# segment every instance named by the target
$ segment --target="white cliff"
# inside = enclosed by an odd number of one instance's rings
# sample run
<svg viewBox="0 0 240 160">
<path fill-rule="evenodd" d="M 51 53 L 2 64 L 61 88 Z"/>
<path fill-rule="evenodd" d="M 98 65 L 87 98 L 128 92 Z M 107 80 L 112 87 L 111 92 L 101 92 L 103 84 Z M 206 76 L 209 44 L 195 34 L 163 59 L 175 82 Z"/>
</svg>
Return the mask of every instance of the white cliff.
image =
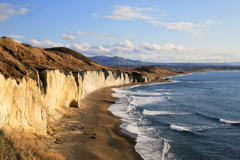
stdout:
<svg viewBox="0 0 240 160">
<path fill-rule="evenodd" d="M 116 86 L 136 82 L 136 79 L 127 73 L 108 71 L 89 71 L 70 73 L 63 73 L 57 70 L 43 70 L 38 73 L 34 73 L 29 75 L 30 78 L 23 78 L 21 82 L 18 82 L 14 79 L 8 78 L 6 79 L 0 72 L 0 127 L 10 131 L 15 130 L 23 130 L 30 133 L 36 133 L 42 135 L 46 134 L 47 130 L 47 122 L 54 121 L 62 117 L 65 112 L 64 107 L 81 107 L 81 102 L 86 95 L 98 89 L 111 86 Z M 141 76 L 141 81 L 149 81 L 149 77 L 145 76 Z"/>
</svg>

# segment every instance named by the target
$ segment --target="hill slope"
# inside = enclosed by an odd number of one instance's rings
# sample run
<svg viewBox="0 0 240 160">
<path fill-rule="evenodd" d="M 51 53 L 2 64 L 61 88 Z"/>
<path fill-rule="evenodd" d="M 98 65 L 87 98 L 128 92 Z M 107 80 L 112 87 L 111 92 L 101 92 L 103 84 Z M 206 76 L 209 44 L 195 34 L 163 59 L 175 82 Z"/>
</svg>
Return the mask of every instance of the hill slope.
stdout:
<svg viewBox="0 0 240 160">
<path fill-rule="evenodd" d="M 67 71 L 75 72 L 87 70 L 96 70 L 109 69 L 109 68 L 98 64 L 93 61 L 85 56 L 70 49 L 66 48 L 59 48 L 47 49 L 45 50 L 41 48 L 33 47 L 29 45 L 18 43 L 11 39 L 3 36 L 0 40 L 0 70 L 6 77 L 10 77 L 20 79 L 25 76 L 28 76 L 30 72 L 33 72 L 37 70 L 51 69 L 55 69 L 59 70 L 63 72 L 69 72 Z"/>
<path fill-rule="evenodd" d="M 94 62 L 94 61 L 87 57 L 71 49 L 63 47 L 56 47 L 52 48 L 45 48 L 46 51 L 50 51 L 56 54 L 60 53 L 58 52 L 62 52 L 62 53 L 71 55 L 75 58 L 81 60 L 85 62 Z"/>
</svg>

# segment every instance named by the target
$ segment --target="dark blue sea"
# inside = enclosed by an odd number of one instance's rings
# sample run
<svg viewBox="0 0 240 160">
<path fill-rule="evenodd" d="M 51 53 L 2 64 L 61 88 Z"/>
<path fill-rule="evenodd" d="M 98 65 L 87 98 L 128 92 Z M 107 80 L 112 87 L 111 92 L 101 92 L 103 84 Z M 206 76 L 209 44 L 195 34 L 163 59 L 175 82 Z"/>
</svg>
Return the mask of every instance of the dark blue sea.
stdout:
<svg viewBox="0 0 240 160">
<path fill-rule="evenodd" d="M 145 85 L 141 85 L 116 89 L 112 89 L 116 92 L 112 96 L 120 98 L 115 103 L 108 108 L 115 116 L 119 117 L 122 121 L 121 127 L 123 132 L 135 138 L 137 143 L 135 147 L 136 151 L 146 160 L 162 160 L 166 159 L 187 160 L 240 160 L 240 71 L 219 71 L 217 72 L 196 73 L 182 76 L 170 77 L 173 82 Z"/>
</svg>

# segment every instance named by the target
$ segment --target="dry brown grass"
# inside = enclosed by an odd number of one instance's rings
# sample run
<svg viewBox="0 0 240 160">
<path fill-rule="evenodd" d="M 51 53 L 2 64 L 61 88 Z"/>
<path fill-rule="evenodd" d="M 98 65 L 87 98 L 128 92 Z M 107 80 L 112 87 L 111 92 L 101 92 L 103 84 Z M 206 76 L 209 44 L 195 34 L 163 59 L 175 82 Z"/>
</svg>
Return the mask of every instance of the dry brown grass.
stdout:
<svg viewBox="0 0 240 160">
<path fill-rule="evenodd" d="M 54 126 L 56 127 L 51 127 L 51 129 L 53 132 L 57 132 L 62 130 L 62 128 L 58 126 Z"/>
<path fill-rule="evenodd" d="M 18 79 L 20 79 L 28 75 L 29 72 L 32 71 L 47 69 L 55 69 L 64 72 L 70 72 L 68 71 L 78 72 L 91 70 L 98 71 L 103 69 L 108 70 L 112 70 L 105 66 L 100 65 L 94 62 L 90 59 L 83 55 L 77 52 L 67 48 L 62 48 L 49 49 L 45 50 L 41 48 L 33 47 L 24 44 L 18 43 L 11 39 L 3 36 L 0 40 L 0 71 L 6 76 Z"/>
<path fill-rule="evenodd" d="M 44 152 L 41 146 L 36 145 L 36 143 L 32 138 L 31 140 L 24 138 L 21 136 L 12 135 L 10 136 L 3 131 L 1 131 L 0 134 L 0 159 L 3 160 L 11 159 L 12 160 L 65 160 L 65 158 L 59 154 L 50 153 L 48 152 Z"/>
<path fill-rule="evenodd" d="M 62 116 L 65 118 L 71 118 L 75 117 L 75 114 L 71 113 L 66 113 Z"/>
</svg>

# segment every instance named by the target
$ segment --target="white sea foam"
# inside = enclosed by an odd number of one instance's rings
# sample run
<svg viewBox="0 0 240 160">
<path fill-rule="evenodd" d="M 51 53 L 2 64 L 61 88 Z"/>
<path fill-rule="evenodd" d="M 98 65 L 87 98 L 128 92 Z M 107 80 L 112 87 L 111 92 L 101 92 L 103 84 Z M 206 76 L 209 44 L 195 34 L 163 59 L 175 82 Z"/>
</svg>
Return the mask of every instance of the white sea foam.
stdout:
<svg viewBox="0 0 240 160">
<path fill-rule="evenodd" d="M 138 91 L 133 93 L 135 94 L 133 95 L 150 95 L 148 96 L 157 95 L 162 95 L 162 93 L 156 92 L 150 92 L 142 91 Z"/>
<path fill-rule="evenodd" d="M 126 130 L 132 133 L 138 134 L 140 132 L 138 126 L 137 127 L 137 122 L 134 122 L 126 126 Z"/>
<path fill-rule="evenodd" d="M 169 76 L 165 78 L 170 78 L 168 79 L 175 77 L 179 77 L 183 75 L 179 75 L 175 76 Z"/>
<path fill-rule="evenodd" d="M 163 139 L 159 139 L 156 137 L 151 137 L 151 135 L 155 133 L 156 129 L 149 127 L 139 126 L 139 123 L 144 124 L 144 120 L 141 119 L 143 118 L 134 114 L 135 108 L 135 106 L 144 105 L 145 105 L 153 102 L 165 100 L 164 99 L 163 97 L 141 97 L 141 95 L 147 95 L 150 93 L 146 92 L 137 92 L 138 96 L 131 96 L 129 97 L 125 95 L 129 94 L 133 94 L 131 91 L 119 89 L 112 89 L 117 93 L 115 93 L 111 96 L 117 97 L 120 99 L 115 102 L 117 103 L 110 105 L 109 109 L 114 115 L 121 118 L 122 122 L 123 123 L 119 126 L 129 132 L 136 134 L 137 134 L 136 141 L 137 142 L 135 148 L 138 153 L 146 160 L 153 160 L 170 159 L 167 157 L 170 157 L 168 151 L 169 153 L 170 146 L 167 140 Z"/>
<path fill-rule="evenodd" d="M 143 112 L 144 115 L 176 115 L 174 114 L 180 115 L 191 114 L 189 113 L 177 113 L 169 111 L 151 111 L 144 109 Z"/>
<path fill-rule="evenodd" d="M 168 152 L 169 154 L 169 150 L 171 147 L 167 140 L 164 140 L 164 147 L 162 151 L 162 155 L 161 158 L 162 160 L 169 159 L 170 158 Z"/>
<path fill-rule="evenodd" d="M 191 128 L 187 127 L 179 126 L 171 124 L 170 127 L 172 130 L 181 131 L 191 131 Z"/>
<path fill-rule="evenodd" d="M 126 97 L 126 95 L 130 92 L 127 90 L 116 88 L 111 89 L 116 93 L 114 93 L 111 95 L 114 97 L 121 98 Z"/>
<path fill-rule="evenodd" d="M 171 124 L 170 127 L 170 129 L 178 131 L 182 132 L 180 131 L 188 131 L 192 132 L 203 131 L 209 129 L 215 128 L 217 127 L 211 126 L 204 126 L 206 125 L 200 126 L 195 126 L 189 127 L 179 126 Z"/>
<path fill-rule="evenodd" d="M 144 110 L 143 113 L 145 115 L 166 115 L 175 114 L 175 113 L 167 111 L 152 111 Z"/>
<path fill-rule="evenodd" d="M 130 86 L 127 88 L 133 88 L 138 87 L 143 85 L 133 85 L 135 86 Z"/>
<path fill-rule="evenodd" d="M 240 121 L 233 121 L 222 119 L 221 119 L 218 121 L 222 123 L 233 124 L 240 124 Z"/>
<path fill-rule="evenodd" d="M 171 147 L 168 140 L 160 138 L 161 139 L 152 138 L 145 134 L 138 133 L 137 143 L 135 147 L 136 151 L 141 155 L 144 160 L 159 160 L 174 159 L 172 154 L 168 152 Z"/>
<path fill-rule="evenodd" d="M 179 83 L 181 81 L 171 80 L 172 81 L 168 83 Z"/>
<path fill-rule="evenodd" d="M 137 106 L 141 106 L 149 104 L 154 103 L 161 101 L 165 101 L 164 97 L 157 97 L 159 96 L 155 97 L 147 97 L 131 96 L 133 99 L 131 103 L 132 105 Z"/>
</svg>

